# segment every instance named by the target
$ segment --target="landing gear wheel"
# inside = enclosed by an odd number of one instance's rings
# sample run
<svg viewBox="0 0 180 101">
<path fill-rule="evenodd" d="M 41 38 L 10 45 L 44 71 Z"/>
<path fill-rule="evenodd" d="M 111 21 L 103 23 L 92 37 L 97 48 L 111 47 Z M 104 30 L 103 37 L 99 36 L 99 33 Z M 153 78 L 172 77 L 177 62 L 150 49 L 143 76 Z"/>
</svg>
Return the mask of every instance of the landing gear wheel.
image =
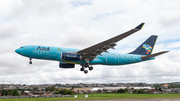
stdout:
<svg viewBox="0 0 180 101">
<path fill-rule="evenodd" d="M 89 68 L 90 71 L 94 69 L 93 68 L 92 66 L 90 67 Z"/>
<path fill-rule="evenodd" d="M 32 64 L 32 61 L 29 61 L 29 64 Z"/>
<path fill-rule="evenodd" d="M 86 70 L 84 70 L 84 73 L 87 74 L 89 72 Z"/>
<path fill-rule="evenodd" d="M 81 68 L 80 71 L 84 71 L 84 68 Z"/>
<path fill-rule="evenodd" d="M 86 62 L 85 67 L 89 67 L 89 64 L 87 63 Z"/>
<path fill-rule="evenodd" d="M 30 59 L 29 64 L 32 64 L 32 59 L 33 58 L 29 57 L 29 61 Z"/>
</svg>

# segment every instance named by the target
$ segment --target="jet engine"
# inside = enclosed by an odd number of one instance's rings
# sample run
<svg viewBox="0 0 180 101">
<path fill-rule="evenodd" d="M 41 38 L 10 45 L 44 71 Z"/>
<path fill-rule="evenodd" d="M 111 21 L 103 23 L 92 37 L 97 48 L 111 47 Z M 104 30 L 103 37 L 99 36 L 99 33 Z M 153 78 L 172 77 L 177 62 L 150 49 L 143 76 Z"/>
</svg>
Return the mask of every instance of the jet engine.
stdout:
<svg viewBox="0 0 180 101">
<path fill-rule="evenodd" d="M 74 68 L 75 66 L 75 64 L 71 64 L 62 62 L 59 63 L 59 68 Z"/>
<path fill-rule="evenodd" d="M 73 53 L 67 53 L 63 52 L 62 55 L 62 60 L 65 61 L 79 61 L 81 58 L 81 56 L 77 54 Z"/>
</svg>

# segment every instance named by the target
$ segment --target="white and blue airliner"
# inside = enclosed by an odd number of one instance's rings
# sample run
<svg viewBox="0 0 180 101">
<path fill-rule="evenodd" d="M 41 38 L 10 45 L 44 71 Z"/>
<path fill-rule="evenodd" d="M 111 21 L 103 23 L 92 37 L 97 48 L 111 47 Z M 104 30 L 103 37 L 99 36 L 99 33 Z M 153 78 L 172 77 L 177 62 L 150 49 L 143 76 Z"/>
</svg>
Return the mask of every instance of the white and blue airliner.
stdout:
<svg viewBox="0 0 180 101">
<path fill-rule="evenodd" d="M 31 45 L 23 46 L 15 50 L 15 52 L 21 55 L 29 58 L 29 63 L 32 64 L 32 58 L 38 59 L 51 60 L 59 61 L 59 67 L 62 68 L 75 68 L 75 64 L 78 64 L 82 66 L 79 71 L 83 71 L 85 74 L 88 73 L 88 69 L 93 70 L 92 64 L 93 65 L 122 65 L 136 63 L 145 61 L 155 59 L 154 57 L 167 52 L 169 51 L 164 51 L 153 54 L 151 54 L 155 44 L 157 38 L 156 34 L 151 36 L 136 49 L 135 50 L 131 52 L 126 54 L 122 53 L 110 53 L 106 50 L 111 49 L 115 49 L 113 48 L 117 45 L 116 43 L 126 37 L 138 31 L 143 27 L 144 23 L 141 23 L 141 24 L 134 28 L 122 34 L 118 35 L 114 37 L 92 46 L 84 49 L 76 49 L 57 47 L 46 46 L 36 45 Z"/>
</svg>

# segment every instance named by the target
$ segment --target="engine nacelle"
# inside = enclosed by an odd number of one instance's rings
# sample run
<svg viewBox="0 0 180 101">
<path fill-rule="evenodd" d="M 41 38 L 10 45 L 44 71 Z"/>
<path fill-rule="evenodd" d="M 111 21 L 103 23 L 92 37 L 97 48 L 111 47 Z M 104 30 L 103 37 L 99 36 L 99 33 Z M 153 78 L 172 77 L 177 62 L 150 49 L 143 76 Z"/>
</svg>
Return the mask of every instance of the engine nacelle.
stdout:
<svg viewBox="0 0 180 101">
<path fill-rule="evenodd" d="M 81 58 L 81 56 L 77 54 L 73 53 L 67 53 L 63 52 L 62 55 L 62 60 L 67 61 L 79 61 Z"/>
<path fill-rule="evenodd" d="M 59 68 L 74 68 L 75 66 L 75 64 L 71 64 L 62 62 L 59 63 Z"/>
</svg>

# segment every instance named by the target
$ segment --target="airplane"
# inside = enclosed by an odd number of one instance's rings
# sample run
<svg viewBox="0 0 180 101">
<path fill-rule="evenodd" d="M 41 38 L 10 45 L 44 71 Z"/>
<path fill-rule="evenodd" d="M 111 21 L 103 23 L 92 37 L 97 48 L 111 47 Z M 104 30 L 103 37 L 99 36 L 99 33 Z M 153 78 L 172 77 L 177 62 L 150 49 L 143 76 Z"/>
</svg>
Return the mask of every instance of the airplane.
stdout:
<svg viewBox="0 0 180 101">
<path fill-rule="evenodd" d="M 134 28 L 124 33 L 99 43 L 87 48 L 80 50 L 81 49 L 76 49 L 57 47 L 46 46 L 36 45 L 31 45 L 23 46 L 15 50 L 15 52 L 21 55 L 29 58 L 29 64 L 32 64 L 32 58 L 38 59 L 51 60 L 59 61 L 59 68 L 75 68 L 75 64 L 77 64 L 81 65 L 80 71 L 83 71 L 86 75 L 88 72 L 88 68 L 90 71 L 94 68 L 93 67 L 89 65 L 99 65 L 97 64 L 104 65 L 124 65 L 141 62 L 155 59 L 156 56 L 169 52 L 170 51 L 164 51 L 152 54 L 151 55 L 152 52 L 158 36 L 156 35 L 152 35 L 136 49 L 135 50 L 131 52 L 126 54 L 124 53 L 110 53 L 106 50 L 111 49 L 116 49 L 114 48 L 117 44 L 116 43 L 121 40 L 134 33 L 142 29 L 144 23 L 141 23 L 141 24 Z"/>
</svg>

